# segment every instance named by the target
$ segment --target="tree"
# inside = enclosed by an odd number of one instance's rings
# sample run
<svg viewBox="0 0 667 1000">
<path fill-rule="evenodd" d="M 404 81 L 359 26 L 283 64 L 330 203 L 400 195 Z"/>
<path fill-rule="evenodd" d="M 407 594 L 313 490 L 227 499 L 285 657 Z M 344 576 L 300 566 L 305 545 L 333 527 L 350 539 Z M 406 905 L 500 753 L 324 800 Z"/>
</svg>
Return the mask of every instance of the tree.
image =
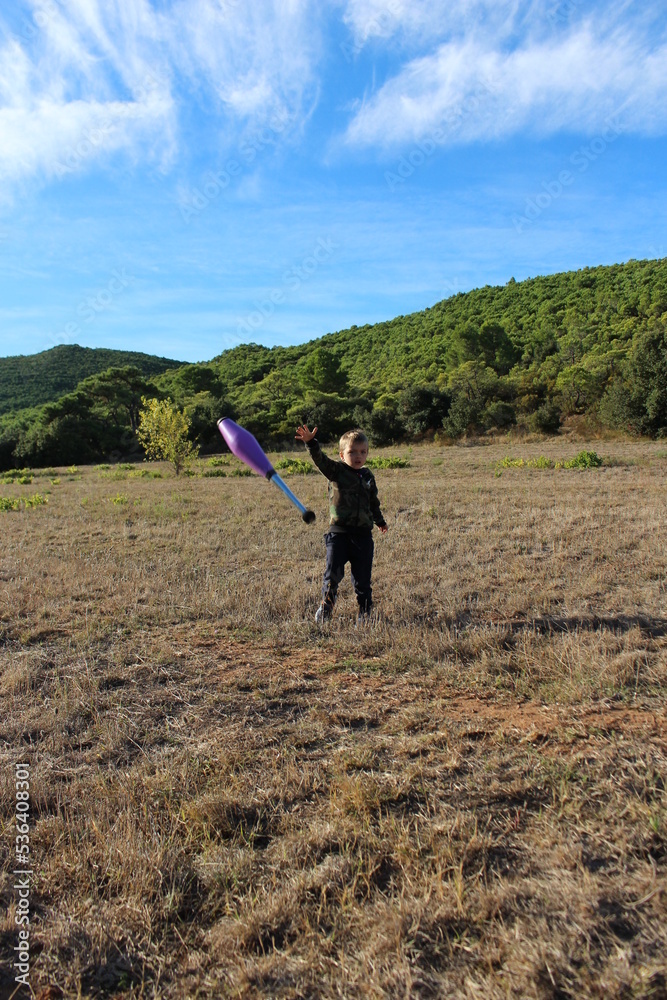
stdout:
<svg viewBox="0 0 667 1000">
<path fill-rule="evenodd" d="M 372 444 L 382 446 L 392 443 L 401 439 L 405 433 L 405 428 L 399 410 L 399 401 L 396 395 L 389 393 L 385 393 L 376 400 L 367 421 L 368 432 Z"/>
<path fill-rule="evenodd" d="M 339 357 L 329 349 L 320 346 L 311 351 L 298 365 L 298 374 L 304 389 L 320 393 L 344 395 L 347 388 L 347 378 L 345 373 L 341 370 Z"/>
<path fill-rule="evenodd" d="M 188 436 L 190 421 L 185 412 L 180 410 L 169 400 L 148 399 L 142 396 L 142 409 L 139 416 L 139 424 L 137 435 L 145 450 L 148 457 L 154 459 L 163 459 L 171 462 L 177 475 L 186 467 L 189 459 L 197 456 L 199 450 L 190 440 Z"/>
<path fill-rule="evenodd" d="M 412 386 L 400 392 L 398 399 L 398 413 L 406 432 L 412 436 L 418 436 L 429 430 L 439 429 L 448 413 L 451 401 L 448 394 L 440 391 L 436 385 Z"/>
<path fill-rule="evenodd" d="M 600 404 L 600 415 L 604 423 L 610 426 L 629 429 L 636 433 L 663 436 L 667 430 L 667 326 L 658 322 L 649 330 L 641 333 L 635 338 L 624 369 L 609 386 Z"/>
<path fill-rule="evenodd" d="M 482 427 L 484 423 L 483 414 L 486 404 L 495 399 L 501 394 L 501 381 L 495 371 L 480 361 L 468 361 L 463 364 L 450 376 L 448 387 L 451 397 L 451 404 L 443 425 L 447 434 L 452 437 L 458 437 L 470 429 Z"/>
<path fill-rule="evenodd" d="M 122 368 L 112 368 L 82 380 L 76 389 L 41 407 L 32 425 L 22 431 L 14 451 L 15 458 L 25 463 L 63 465 L 97 460 L 131 452 L 136 446 L 135 432 L 138 422 L 142 394 L 149 390 L 149 384 L 137 368 L 129 366 Z"/>
</svg>

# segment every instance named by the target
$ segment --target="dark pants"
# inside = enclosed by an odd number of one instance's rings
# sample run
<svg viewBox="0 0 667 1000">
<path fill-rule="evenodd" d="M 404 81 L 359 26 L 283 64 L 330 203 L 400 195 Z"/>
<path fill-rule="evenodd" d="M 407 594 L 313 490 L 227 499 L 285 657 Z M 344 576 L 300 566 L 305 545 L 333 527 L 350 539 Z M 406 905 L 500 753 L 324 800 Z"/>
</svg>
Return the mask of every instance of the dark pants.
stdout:
<svg viewBox="0 0 667 1000">
<path fill-rule="evenodd" d="M 374 544 L 371 529 L 347 533 L 331 532 L 325 533 L 326 551 L 326 564 L 322 588 L 323 602 L 330 612 L 336 600 L 339 583 L 343 580 L 346 562 L 350 563 L 351 577 L 360 612 L 364 614 L 369 614 L 372 606 L 372 596 L 371 579 Z"/>
</svg>

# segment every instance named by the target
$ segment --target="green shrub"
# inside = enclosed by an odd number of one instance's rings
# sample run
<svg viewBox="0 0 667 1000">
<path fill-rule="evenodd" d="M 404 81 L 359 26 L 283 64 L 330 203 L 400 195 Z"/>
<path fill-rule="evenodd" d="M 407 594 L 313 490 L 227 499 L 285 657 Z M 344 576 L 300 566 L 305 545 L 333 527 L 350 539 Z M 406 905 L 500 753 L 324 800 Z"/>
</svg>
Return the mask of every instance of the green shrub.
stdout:
<svg viewBox="0 0 667 1000">
<path fill-rule="evenodd" d="M 145 479 L 162 478 L 162 473 L 144 468 L 135 468 L 127 474 L 127 478 L 140 478 Z M 121 474 L 118 478 L 125 478 L 125 476 Z"/>
<path fill-rule="evenodd" d="M 218 468 L 214 468 L 205 470 L 202 475 L 207 478 L 218 477 L 226 477 L 227 473 L 222 469 Z"/>
<path fill-rule="evenodd" d="M 498 400 L 487 404 L 482 415 L 482 420 L 485 427 L 506 428 L 516 424 L 516 416 L 514 408 L 508 403 L 502 400 Z"/>
<path fill-rule="evenodd" d="M 545 456 L 540 456 L 533 459 L 513 458 L 509 456 L 504 457 L 496 466 L 496 476 L 501 475 L 504 468 L 510 468 L 565 469 L 600 467 L 604 462 L 595 452 L 587 451 L 582 451 L 572 459 L 563 461 L 555 461 Z"/>
<path fill-rule="evenodd" d="M 213 456 L 208 460 L 207 465 L 215 468 L 221 466 L 230 464 L 229 458 L 224 456 Z"/>
<path fill-rule="evenodd" d="M 48 503 L 48 497 L 35 492 L 33 496 L 24 498 L 0 497 L 0 511 L 16 511 L 20 509 L 22 503 L 25 509 L 33 508 Z"/>
<path fill-rule="evenodd" d="M 573 459 L 563 462 L 562 467 L 567 469 L 578 468 L 589 468 L 598 467 L 603 464 L 602 459 L 593 451 L 587 451 L 583 450 L 576 455 Z"/>
<path fill-rule="evenodd" d="M 24 502 L 26 509 L 44 505 L 48 503 L 48 497 L 35 492 L 33 496 L 25 498 Z"/>
<path fill-rule="evenodd" d="M 386 469 L 401 468 L 407 468 L 411 465 L 408 459 L 395 456 L 389 457 L 375 457 L 367 460 L 366 465 L 370 468 Z"/>
<path fill-rule="evenodd" d="M 238 467 L 231 470 L 230 475 L 234 477 L 239 477 L 252 476 L 256 474 L 250 469 L 246 467 Z"/>
<path fill-rule="evenodd" d="M 16 472 L 3 474 L 0 479 L 0 483 L 7 485 L 17 483 L 21 485 L 27 485 L 32 483 L 34 476 L 30 473 L 21 473 L 14 471 Z"/>
<path fill-rule="evenodd" d="M 561 415 L 560 410 L 555 403 L 548 401 L 539 407 L 528 419 L 528 425 L 531 430 L 540 432 L 546 434 L 554 434 L 558 432 L 561 426 Z"/>
<path fill-rule="evenodd" d="M 275 469 L 285 473 L 286 475 L 301 474 L 305 475 L 314 473 L 315 469 L 310 461 L 303 459 L 284 458 L 275 463 Z"/>
</svg>

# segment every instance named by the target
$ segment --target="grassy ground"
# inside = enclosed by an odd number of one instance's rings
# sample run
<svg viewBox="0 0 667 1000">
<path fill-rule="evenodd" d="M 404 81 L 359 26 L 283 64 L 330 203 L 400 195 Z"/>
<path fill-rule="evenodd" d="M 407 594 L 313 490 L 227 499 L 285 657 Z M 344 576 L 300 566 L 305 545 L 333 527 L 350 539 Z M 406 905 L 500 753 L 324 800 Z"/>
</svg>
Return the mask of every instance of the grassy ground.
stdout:
<svg viewBox="0 0 667 1000">
<path fill-rule="evenodd" d="M 32 859 L 30 982 L 37 996 L 144 998 L 630 998 L 667 997 L 667 797 L 665 793 L 667 646 L 667 448 L 658 444 L 561 440 L 387 450 L 410 459 L 410 467 L 376 471 L 390 533 L 376 539 L 376 622 L 356 630 L 349 580 L 343 586 L 335 621 L 322 631 L 313 624 L 323 566 L 324 482 L 319 475 L 290 477 L 291 488 L 318 513 L 317 525 L 306 528 L 278 490 L 257 479 L 232 476 L 237 464 L 198 467 L 228 475 L 176 479 L 162 466 L 60 470 L 0 486 L 0 497 L 49 500 L 0 512 L 0 729 L 2 832 L 0 997 L 12 996 L 17 896 L 14 886 L 14 765 L 29 761 Z M 586 469 L 502 467 L 503 457 L 569 459 L 588 446 L 606 458 L 603 467 Z"/>
</svg>

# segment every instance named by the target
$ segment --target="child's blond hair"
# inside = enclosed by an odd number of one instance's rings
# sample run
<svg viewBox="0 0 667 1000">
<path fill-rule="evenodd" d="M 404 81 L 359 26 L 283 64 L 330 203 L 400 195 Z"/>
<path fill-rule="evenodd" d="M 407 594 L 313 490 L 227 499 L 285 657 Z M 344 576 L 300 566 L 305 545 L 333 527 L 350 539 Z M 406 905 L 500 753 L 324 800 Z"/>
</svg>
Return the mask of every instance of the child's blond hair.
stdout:
<svg viewBox="0 0 667 1000">
<path fill-rule="evenodd" d="M 365 433 L 360 428 L 357 428 L 346 431 L 341 437 L 339 443 L 339 451 L 344 452 L 348 444 L 360 443 L 364 443 L 368 444 L 368 439 Z"/>
</svg>

